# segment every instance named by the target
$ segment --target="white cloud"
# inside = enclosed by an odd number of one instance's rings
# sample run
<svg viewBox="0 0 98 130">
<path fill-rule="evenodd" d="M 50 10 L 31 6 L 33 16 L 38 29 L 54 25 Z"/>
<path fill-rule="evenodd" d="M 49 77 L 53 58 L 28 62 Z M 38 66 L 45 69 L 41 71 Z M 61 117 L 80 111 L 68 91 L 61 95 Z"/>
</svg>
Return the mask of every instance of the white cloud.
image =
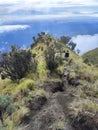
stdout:
<svg viewBox="0 0 98 130">
<path fill-rule="evenodd" d="M 26 45 L 23 44 L 20 48 L 21 49 L 25 50 L 27 48 Z"/>
<path fill-rule="evenodd" d="M 30 27 L 31 26 L 25 25 L 2 25 L 4 26 L 0 26 L 0 33 L 8 32 L 18 30 L 23 30 Z"/>
<path fill-rule="evenodd" d="M 82 13 L 76 14 L 75 13 L 67 12 L 63 12 L 59 13 L 55 14 L 57 13 L 52 14 L 54 13 L 50 14 L 40 14 L 36 15 L 38 14 L 34 15 L 33 14 L 23 15 L 11 15 L 7 16 L 7 15 L 2 16 L 2 18 L 1 22 L 4 24 L 8 23 L 9 25 L 9 23 L 20 22 L 25 22 L 23 21 L 28 22 L 26 21 L 30 22 L 28 21 L 41 20 L 67 20 L 65 21 L 69 20 L 73 20 L 73 19 L 77 20 L 81 19 L 81 20 L 85 19 L 86 20 L 92 20 L 93 18 L 93 22 L 95 20 L 97 20 L 98 16 L 98 14 L 90 13 L 84 13 L 86 14 Z M 22 28 L 21 25 L 20 28 Z"/>
<path fill-rule="evenodd" d="M 97 47 L 98 47 L 98 34 L 94 34 L 96 35 L 77 35 L 77 36 L 72 38 L 72 41 L 76 43 L 77 43 L 76 49 L 80 49 L 81 53 L 80 51 L 80 54 L 84 54 L 84 53 Z"/>
<path fill-rule="evenodd" d="M 73 18 L 75 19 L 78 18 L 86 17 L 89 18 L 87 17 L 92 18 L 98 18 L 98 13 L 91 11 L 93 12 L 89 11 L 91 12 L 81 12 L 81 11 L 77 13 L 73 12 L 69 11 L 71 12 L 61 11 L 61 12 L 59 11 L 50 13 L 48 10 L 44 13 L 43 11 L 39 12 L 37 15 L 37 13 L 35 14 L 27 13 L 26 15 L 26 9 L 25 12 L 21 14 L 17 14 L 19 13 L 12 15 L 14 14 L 10 15 L 12 14 L 5 14 L 1 16 L 1 24 L 4 23 L 14 22 L 12 21 L 16 22 L 19 21 L 17 22 L 21 21 L 19 22 L 26 20 L 24 21 L 38 20 L 42 20 L 53 19 L 57 19 L 64 18 L 62 19 L 69 18 L 67 19 Z"/>
<path fill-rule="evenodd" d="M 94 13 L 96 12 L 94 11 L 98 12 L 98 11 L 97 7 L 96 10 L 94 7 L 98 6 L 98 1 L 96 0 L 45 0 L 12 0 L 0 0 L 0 12 L 1 24 L 3 24 L 7 22 L 10 22 L 23 21 L 24 19 L 28 21 L 32 20 L 49 19 L 54 19 L 65 18 L 69 18 L 73 17 L 74 18 L 86 16 L 84 17 L 93 17 L 98 18 L 98 13 Z M 85 7 L 89 7 L 89 9 L 87 8 Z M 52 10 L 55 9 L 57 10 Z M 76 14 L 74 13 L 77 12 Z M 92 7 L 93 5 L 93 9 Z M 62 9 L 63 7 L 63 11 Z M 65 12 L 64 10 L 65 8 Z M 67 8 L 67 12 L 66 10 Z"/>
<path fill-rule="evenodd" d="M 20 0 L 22 1 L 18 0 L 12 0 L 14 1 L 10 0 L 1 0 L 0 3 L 1 4 L 17 4 L 15 3 L 20 4 L 21 2 L 22 6 L 24 4 L 32 4 L 30 3 L 34 4 L 38 3 L 43 4 L 48 4 L 46 5 L 50 4 L 63 3 L 76 4 L 80 4 L 89 5 L 93 4 L 94 6 L 97 2 L 98 5 L 98 1 L 96 0 L 53 0 L 55 1 L 51 0 L 45 0 L 47 1 L 43 0 L 27 0 L 29 1 L 25 0 Z M 22 3 L 23 3 L 23 4 L 22 5 Z"/>
<path fill-rule="evenodd" d="M 5 51 L 6 50 L 3 46 L 1 49 L 0 47 L 0 53 Z"/>
<path fill-rule="evenodd" d="M 15 15 L 13 16 L 9 15 L 9 17 L 8 17 L 6 22 L 6 18 L 7 16 L 2 17 L 2 21 L 3 23 L 10 22 L 22 22 L 26 21 L 39 20 L 47 20 L 60 19 L 65 19 L 66 17 L 66 19 L 70 16 L 72 17 L 70 18 L 75 17 L 70 14 L 64 13 L 66 14 L 53 14 L 49 15 L 51 14 L 41 15 L 29 15 L 25 16 L 25 15 L 21 17 L 21 15 Z"/>
<path fill-rule="evenodd" d="M 67 1 L 63 0 L 54 0 L 56 1 L 50 0 L 45 0 L 47 1 L 43 0 L 27 0 L 29 1 L 25 0 L 12 0 L 14 1 L 10 0 L 9 1 L 7 0 L 1 0 L 0 3 L 0 5 L 5 5 L 5 7 L 3 6 L 1 6 L 0 12 L 4 12 L 4 8 L 6 8 L 8 13 L 14 12 L 20 10 L 25 10 L 23 11 L 30 10 L 40 10 L 45 9 L 44 12 L 45 12 L 50 8 L 55 8 L 70 7 L 74 7 L 78 6 L 76 7 L 83 6 L 98 6 L 98 1 L 94 0 L 65 0 Z"/>
</svg>

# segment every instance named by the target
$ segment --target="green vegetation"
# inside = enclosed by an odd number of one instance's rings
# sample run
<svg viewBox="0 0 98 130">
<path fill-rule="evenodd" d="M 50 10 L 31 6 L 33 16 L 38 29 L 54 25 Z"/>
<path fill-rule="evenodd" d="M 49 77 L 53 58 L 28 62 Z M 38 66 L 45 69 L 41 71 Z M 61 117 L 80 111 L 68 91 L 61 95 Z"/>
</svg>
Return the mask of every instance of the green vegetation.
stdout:
<svg viewBox="0 0 98 130">
<path fill-rule="evenodd" d="M 96 65 L 94 66 L 98 66 L 98 48 L 95 49 L 90 51 L 84 54 L 83 57 L 85 63 L 90 63 Z"/>
<path fill-rule="evenodd" d="M 37 37 L 33 37 L 33 42 L 30 48 L 26 50 L 22 50 L 18 49 L 14 46 L 11 47 L 11 51 L 7 53 L 1 54 L 0 65 L 0 71 L 1 75 L 0 84 L 0 130 L 15 130 L 19 128 L 21 130 L 22 125 L 23 125 L 29 122 L 32 124 L 32 120 L 36 121 L 32 118 L 35 116 L 37 121 L 37 116 L 45 116 L 45 122 L 51 123 L 48 124 L 49 128 L 54 129 L 65 129 L 67 123 L 66 118 L 71 125 L 78 130 L 80 128 L 85 129 L 85 123 L 81 126 L 81 119 L 89 125 L 89 122 L 92 123 L 91 118 L 91 114 L 94 121 L 98 111 L 98 106 L 97 102 L 98 94 L 98 72 L 97 68 L 91 65 L 93 59 L 96 57 L 97 53 L 97 49 L 94 50 L 96 53 L 92 53 L 95 57 L 89 58 L 90 54 L 86 56 L 84 54 L 83 59 L 74 52 L 73 51 L 76 45 L 75 43 L 71 42 L 69 37 L 62 36 L 60 40 L 56 39 L 50 35 L 43 32 L 41 32 Z M 51 112 L 53 108 L 56 111 L 60 107 L 60 111 L 62 111 L 64 119 L 58 116 L 57 115 L 57 120 L 53 120 L 53 114 L 55 114 L 56 119 L 56 112 L 55 112 L 49 115 L 49 120 L 44 113 L 47 111 L 50 106 L 52 107 L 48 110 Z M 66 49 L 69 51 L 69 57 L 66 61 L 65 56 Z M 58 105 L 58 100 L 60 100 L 61 105 L 62 106 Z M 97 60 L 94 60 L 96 65 L 97 67 Z M 55 93 L 59 91 L 61 93 Z M 39 114 L 36 116 L 37 112 Z M 47 107 L 47 110 L 44 108 Z M 52 99 L 52 104 L 51 102 Z"/>
<path fill-rule="evenodd" d="M 20 79 L 24 77 L 29 70 L 31 62 L 31 53 L 30 51 L 22 50 L 18 50 L 14 47 L 12 47 L 12 49 L 9 53 L 5 53 L 1 54 L 1 57 L 0 66 L 2 69 L 1 75 L 2 79 L 5 79 L 6 77 L 9 78 L 14 81 L 18 79 Z"/>
<path fill-rule="evenodd" d="M 67 36 L 61 36 L 60 38 L 60 42 L 64 43 L 65 44 L 73 51 L 75 48 L 76 46 L 76 42 L 75 44 L 72 40 L 71 42 L 71 37 Z"/>
<path fill-rule="evenodd" d="M 58 62 L 55 57 L 55 51 L 53 47 L 49 47 L 45 54 L 46 61 L 47 67 L 51 72 L 55 71 L 58 66 Z"/>
<path fill-rule="evenodd" d="M 0 123 L 0 130 L 6 130 L 3 126 L 1 120 Z"/>
<path fill-rule="evenodd" d="M 0 119 L 3 125 L 4 123 L 5 118 L 7 118 L 6 116 L 7 116 L 12 114 L 13 113 L 17 110 L 18 106 L 13 104 L 11 99 L 10 96 L 4 95 L 0 95 Z M 6 115 L 5 117 L 5 113 Z"/>
<path fill-rule="evenodd" d="M 64 129 L 66 125 L 64 121 L 59 121 L 57 122 L 56 122 L 49 128 L 59 130 L 64 130 Z"/>
</svg>

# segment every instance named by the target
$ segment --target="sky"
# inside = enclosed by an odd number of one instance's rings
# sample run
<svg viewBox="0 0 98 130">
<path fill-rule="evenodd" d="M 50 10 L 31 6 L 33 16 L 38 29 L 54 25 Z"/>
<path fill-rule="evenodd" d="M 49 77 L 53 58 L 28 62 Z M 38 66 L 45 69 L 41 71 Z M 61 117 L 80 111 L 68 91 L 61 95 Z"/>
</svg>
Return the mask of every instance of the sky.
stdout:
<svg viewBox="0 0 98 130">
<path fill-rule="evenodd" d="M 1 34 L 18 30 L 22 30 L 23 31 L 27 29 L 31 28 L 31 27 L 30 23 L 34 21 L 41 21 L 46 20 L 50 21 L 57 20 L 61 22 L 64 20 L 65 21 L 87 21 L 98 21 L 98 0 L 0 0 L 0 34 Z M 77 36 L 73 38 L 74 40 L 79 42 L 79 40 L 75 40 L 75 38 L 81 38 Z M 96 36 L 98 35 L 94 34 L 92 35 L 96 35 Z M 84 36 L 83 34 L 83 38 L 85 38 Z"/>
<path fill-rule="evenodd" d="M 40 20 L 45 20 L 62 19 L 67 19 L 65 20 L 72 19 L 81 19 L 85 18 L 92 19 L 97 19 L 98 17 L 98 0 L 53 0 L 55 1 L 51 0 L 0 0 L 0 33 L 4 32 L 9 30 L 10 31 L 18 29 L 24 29 L 30 26 L 26 25 L 25 26 L 26 23 L 27 25 L 29 21 Z M 23 24 L 21 25 L 17 25 L 17 23 L 21 23 Z M 6 26 L 6 25 L 10 25 L 11 26 Z M 24 24 L 24 20 L 25 22 L 25 24 Z M 13 23 L 14 25 L 14 26 L 12 25 Z M 16 24 L 16 28 L 15 26 Z"/>
</svg>

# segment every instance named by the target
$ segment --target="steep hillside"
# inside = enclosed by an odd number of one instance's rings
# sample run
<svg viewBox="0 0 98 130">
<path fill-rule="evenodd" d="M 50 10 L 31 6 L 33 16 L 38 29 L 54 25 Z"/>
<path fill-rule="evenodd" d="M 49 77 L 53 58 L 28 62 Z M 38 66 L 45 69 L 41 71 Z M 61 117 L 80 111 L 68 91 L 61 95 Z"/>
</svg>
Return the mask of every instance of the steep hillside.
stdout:
<svg viewBox="0 0 98 130">
<path fill-rule="evenodd" d="M 9 79 L 9 76 L 5 79 L 0 79 L 0 130 L 93 130 L 98 129 L 98 74 L 98 70 L 93 66 L 89 66 L 83 62 L 82 58 L 69 49 L 66 45 L 61 42 L 48 34 L 42 33 L 37 36 L 38 37 L 33 37 L 33 43 L 28 50 L 32 53 L 32 61 L 30 65 L 30 69 L 23 78 L 14 81 Z M 65 57 L 65 51 L 69 51 L 69 57 Z M 17 50 L 19 51 L 15 51 L 15 57 L 18 52 L 22 52 L 22 50 Z M 7 54 L 11 57 L 13 53 L 11 52 Z"/>
<path fill-rule="evenodd" d="M 83 57 L 84 60 L 88 60 L 88 62 L 93 64 L 97 66 L 98 66 L 98 48 L 95 49 L 90 51 L 84 54 Z"/>
</svg>

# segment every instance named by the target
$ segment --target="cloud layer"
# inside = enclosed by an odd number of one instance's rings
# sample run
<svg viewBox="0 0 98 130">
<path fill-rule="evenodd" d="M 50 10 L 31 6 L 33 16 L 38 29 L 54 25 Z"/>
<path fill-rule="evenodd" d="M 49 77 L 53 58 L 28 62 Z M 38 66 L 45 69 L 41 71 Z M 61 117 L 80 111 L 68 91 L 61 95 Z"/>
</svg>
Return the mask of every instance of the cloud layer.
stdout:
<svg viewBox="0 0 98 130">
<path fill-rule="evenodd" d="M 4 24 L 14 22 L 23 22 L 24 20 L 27 21 L 35 20 L 54 19 L 69 19 L 74 18 L 79 19 L 79 18 L 83 19 L 84 17 L 87 18 L 98 18 L 98 1 L 96 0 L 61 0 L 42 0 L 12 0 L 1 0 L 0 3 L 0 16 L 1 20 L 0 24 Z"/>
<path fill-rule="evenodd" d="M 23 30 L 30 27 L 31 26 L 25 25 L 2 25 L 4 26 L 0 26 L 0 33 L 8 32 L 13 31 L 19 30 Z"/>
<path fill-rule="evenodd" d="M 81 55 L 88 51 L 93 49 L 97 47 L 98 47 L 98 34 L 94 34 L 96 35 L 77 35 L 77 36 L 72 38 L 72 42 L 73 41 L 78 44 L 77 45 L 76 49 L 80 49 L 81 52 L 80 53 Z"/>
</svg>

